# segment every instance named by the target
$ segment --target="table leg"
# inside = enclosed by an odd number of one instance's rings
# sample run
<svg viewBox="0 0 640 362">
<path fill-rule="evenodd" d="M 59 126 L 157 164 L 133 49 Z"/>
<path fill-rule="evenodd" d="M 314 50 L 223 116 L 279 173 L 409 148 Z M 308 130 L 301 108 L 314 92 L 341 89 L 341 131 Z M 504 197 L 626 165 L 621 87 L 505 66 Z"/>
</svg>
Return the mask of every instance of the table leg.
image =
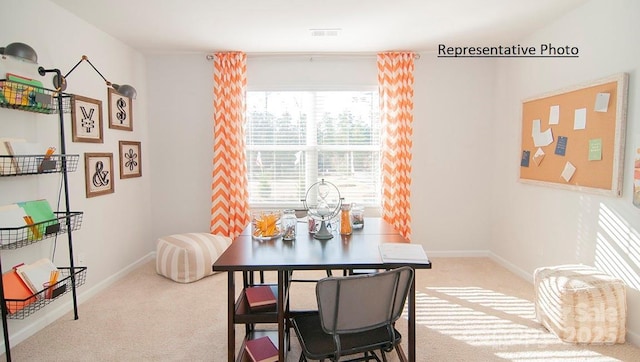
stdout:
<svg viewBox="0 0 640 362">
<path fill-rule="evenodd" d="M 411 284 L 409 293 L 408 304 L 408 357 L 410 362 L 415 362 L 416 351 L 415 350 L 415 326 L 416 322 L 415 309 L 415 296 L 416 292 L 415 287 L 415 268 L 414 271 L 414 279 Z"/>
<path fill-rule="evenodd" d="M 280 270 L 278 272 L 278 303 L 277 301 L 278 308 L 277 315 L 278 323 L 278 335 L 279 357 L 279 361 L 286 361 L 285 352 L 287 348 L 285 342 L 285 333 L 287 328 L 285 318 L 286 318 L 285 311 L 285 302 L 284 298 L 286 285 L 285 280 L 285 274 L 288 271 Z"/>
<path fill-rule="evenodd" d="M 228 362 L 235 362 L 235 326 L 234 322 L 235 304 L 235 294 L 234 271 L 228 271 L 228 329 Z"/>
</svg>

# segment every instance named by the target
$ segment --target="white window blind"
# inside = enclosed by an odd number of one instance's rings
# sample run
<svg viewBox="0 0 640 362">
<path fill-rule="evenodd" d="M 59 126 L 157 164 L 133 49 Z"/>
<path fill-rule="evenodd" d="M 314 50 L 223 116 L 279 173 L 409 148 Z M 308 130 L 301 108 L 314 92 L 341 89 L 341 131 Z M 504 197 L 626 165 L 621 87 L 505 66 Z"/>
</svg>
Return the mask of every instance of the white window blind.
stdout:
<svg viewBox="0 0 640 362">
<path fill-rule="evenodd" d="M 356 203 L 367 206 L 379 206 L 381 197 L 380 178 L 380 125 L 378 91 L 364 91 L 251 91 L 247 92 L 246 145 L 249 179 L 249 193 L 251 206 L 300 206 L 308 187 L 322 179 L 335 183 L 346 203 Z"/>
</svg>

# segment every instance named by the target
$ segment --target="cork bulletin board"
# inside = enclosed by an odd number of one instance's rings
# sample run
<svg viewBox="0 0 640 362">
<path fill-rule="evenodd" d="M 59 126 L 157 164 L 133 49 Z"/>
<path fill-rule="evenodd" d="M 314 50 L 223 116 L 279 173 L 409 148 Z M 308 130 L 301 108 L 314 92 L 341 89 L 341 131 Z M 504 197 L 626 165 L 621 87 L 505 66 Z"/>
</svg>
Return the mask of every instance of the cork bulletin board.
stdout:
<svg viewBox="0 0 640 362">
<path fill-rule="evenodd" d="M 628 74 L 622 73 L 583 85 L 524 100 L 522 106 L 521 153 L 520 182 L 529 183 L 621 197 L 627 104 Z"/>
</svg>

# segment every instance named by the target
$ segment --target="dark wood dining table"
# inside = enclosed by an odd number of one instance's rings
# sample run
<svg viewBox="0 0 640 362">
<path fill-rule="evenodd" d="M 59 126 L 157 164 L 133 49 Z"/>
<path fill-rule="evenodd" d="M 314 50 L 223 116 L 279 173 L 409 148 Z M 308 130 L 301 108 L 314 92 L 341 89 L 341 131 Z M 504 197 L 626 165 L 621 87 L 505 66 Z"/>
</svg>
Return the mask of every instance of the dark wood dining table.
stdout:
<svg viewBox="0 0 640 362">
<path fill-rule="evenodd" d="M 431 269 L 431 262 L 399 262 L 389 263 L 382 260 L 378 246 L 383 243 L 408 243 L 407 239 L 402 236 L 389 224 L 380 218 L 365 218 L 364 227 L 360 229 L 354 229 L 351 235 L 343 236 L 334 230 L 332 239 L 326 240 L 317 240 L 308 231 L 307 222 L 298 222 L 297 233 L 295 241 L 284 241 L 281 237 L 268 240 L 257 240 L 252 238 L 250 224 L 215 262 L 212 267 L 215 272 L 226 271 L 228 276 L 228 362 L 236 361 L 236 346 L 235 325 L 248 322 L 239 317 L 238 308 L 242 309 L 235 287 L 235 272 L 243 272 L 243 285 L 248 286 L 247 278 L 255 272 L 276 271 L 278 276 L 276 295 L 277 301 L 273 317 L 278 324 L 277 335 L 277 346 L 287 346 L 289 309 L 288 290 L 292 273 L 297 270 L 341 270 L 390 269 L 406 265 L 416 269 Z M 407 301 L 408 317 L 407 346 L 407 356 L 409 361 L 414 362 L 416 357 L 415 334 L 415 281 L 411 287 Z M 279 361 L 286 361 L 287 348 L 279 348 Z"/>
</svg>

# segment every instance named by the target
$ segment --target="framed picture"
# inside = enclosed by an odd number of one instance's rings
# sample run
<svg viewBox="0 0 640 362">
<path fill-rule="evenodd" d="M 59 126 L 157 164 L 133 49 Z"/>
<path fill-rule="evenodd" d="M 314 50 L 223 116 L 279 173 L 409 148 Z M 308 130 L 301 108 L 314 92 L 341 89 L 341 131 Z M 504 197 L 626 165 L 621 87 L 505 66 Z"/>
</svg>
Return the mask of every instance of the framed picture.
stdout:
<svg viewBox="0 0 640 362">
<path fill-rule="evenodd" d="M 118 94 L 113 88 L 109 88 L 108 91 L 109 115 L 109 128 L 130 131 L 134 130 L 133 129 L 132 99 Z"/>
<path fill-rule="evenodd" d="M 85 173 L 86 195 L 87 198 L 113 193 L 115 189 L 113 171 L 113 153 L 85 153 Z"/>
<path fill-rule="evenodd" d="M 140 177 L 142 176 L 141 155 L 141 143 L 132 141 L 119 141 L 120 170 L 120 178 L 123 179 L 127 178 Z"/>
<path fill-rule="evenodd" d="M 71 100 L 72 128 L 72 142 L 103 143 L 102 108 L 102 101 L 77 95 L 72 95 Z"/>
</svg>

